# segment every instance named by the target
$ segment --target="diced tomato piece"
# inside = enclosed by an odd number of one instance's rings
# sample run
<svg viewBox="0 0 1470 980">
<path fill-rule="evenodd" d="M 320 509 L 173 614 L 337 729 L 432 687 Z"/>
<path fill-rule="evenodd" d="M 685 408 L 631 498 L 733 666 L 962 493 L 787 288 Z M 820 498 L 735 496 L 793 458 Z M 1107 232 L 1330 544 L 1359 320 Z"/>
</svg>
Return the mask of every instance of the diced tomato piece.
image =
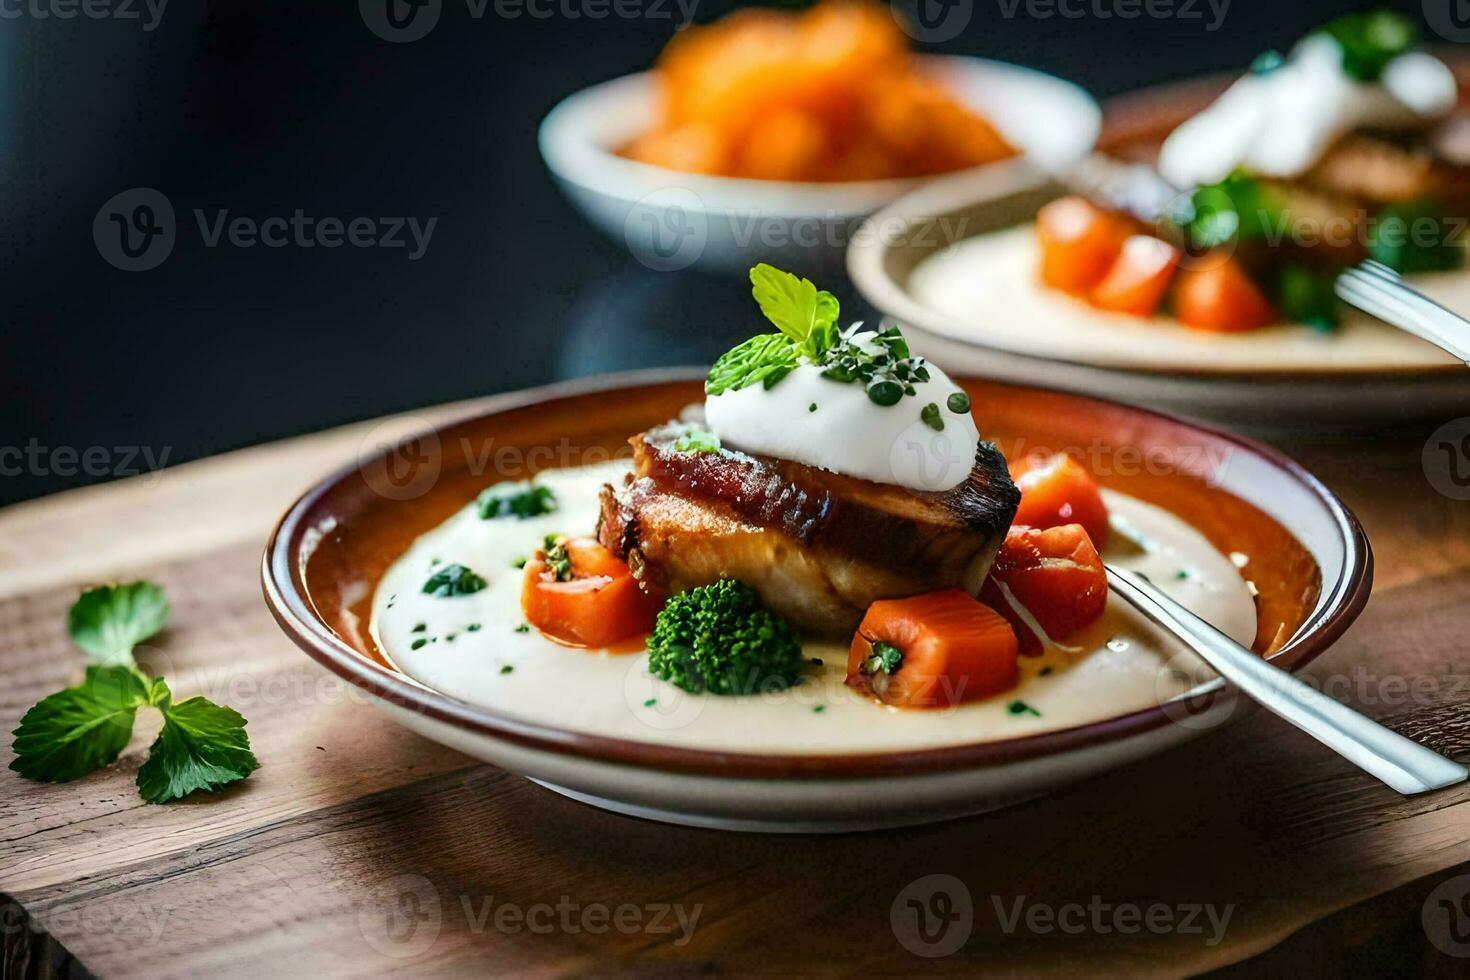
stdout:
<svg viewBox="0 0 1470 980">
<path fill-rule="evenodd" d="M 1098 548 L 1106 543 L 1109 530 L 1109 515 L 1097 483 L 1088 471 L 1071 456 L 1063 453 L 1032 462 L 1023 460 L 1016 468 L 1013 477 L 1022 497 L 1012 524 L 1040 528 L 1047 528 L 1070 524 L 1081 524 Z"/>
<path fill-rule="evenodd" d="M 1261 290 L 1252 282 L 1238 262 L 1229 257 L 1208 255 L 1199 260 L 1198 267 L 1180 269 L 1173 282 L 1172 298 L 1175 315 L 1184 324 L 1199 329 L 1217 332 L 1242 332 L 1263 327 L 1276 321 L 1279 317 Z"/>
<path fill-rule="evenodd" d="M 1142 317 L 1154 314 L 1168 287 L 1180 258 L 1179 249 L 1161 239 L 1148 235 L 1134 235 L 1125 240 L 1120 254 L 1090 295 L 1092 304 L 1102 309 Z"/>
<path fill-rule="evenodd" d="M 522 607 L 527 621 L 547 636 L 570 645 L 605 648 L 650 631 L 662 602 L 642 589 L 625 564 L 601 544 L 590 538 L 571 538 L 561 542 L 570 560 L 571 577 L 560 581 L 542 549 L 536 553 L 524 568 Z"/>
<path fill-rule="evenodd" d="M 1014 686 L 1019 678 L 1017 638 L 1004 617 L 960 589 L 952 589 L 900 599 L 872 602 L 851 642 L 846 683 L 891 705 L 914 708 L 946 707 L 989 696 Z"/>
<path fill-rule="evenodd" d="M 1080 296 L 1086 296 L 1103 278 L 1122 252 L 1124 243 L 1134 230 L 1133 224 L 1126 217 L 1103 210 L 1082 197 L 1065 197 L 1047 204 L 1037 213 L 1036 232 L 1040 253 L 1040 280 L 1047 285 Z"/>
<path fill-rule="evenodd" d="M 1059 641 L 1100 619 L 1106 607 L 1108 588 L 1104 566 L 1084 527 L 1074 524 L 1050 528 L 1012 527 L 979 595 L 1009 621 L 1018 638 L 1020 652 L 1031 657 L 1040 653 L 1045 639 Z M 1007 591 L 1047 636 L 1038 637 L 1023 615 L 1006 596 Z"/>
</svg>

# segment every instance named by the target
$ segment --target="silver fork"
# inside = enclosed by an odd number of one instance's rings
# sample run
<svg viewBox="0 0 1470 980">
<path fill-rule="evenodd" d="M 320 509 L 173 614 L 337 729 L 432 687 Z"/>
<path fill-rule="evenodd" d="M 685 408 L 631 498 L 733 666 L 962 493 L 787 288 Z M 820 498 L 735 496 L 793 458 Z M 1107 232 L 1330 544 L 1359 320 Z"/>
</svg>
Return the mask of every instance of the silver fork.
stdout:
<svg viewBox="0 0 1470 980">
<path fill-rule="evenodd" d="M 1398 734 L 1324 694 L 1242 646 L 1177 602 L 1135 572 L 1108 564 L 1104 566 L 1112 590 L 1156 624 L 1185 644 L 1225 679 L 1268 710 L 1301 729 L 1402 794 L 1412 795 L 1446 787 L 1467 780 L 1469 769 Z"/>
<path fill-rule="evenodd" d="M 1470 365 L 1470 321 L 1437 303 L 1405 284 L 1395 271 L 1373 260 L 1368 260 L 1341 273 L 1335 283 L 1335 294 L 1349 304 L 1441 348 Z"/>
</svg>

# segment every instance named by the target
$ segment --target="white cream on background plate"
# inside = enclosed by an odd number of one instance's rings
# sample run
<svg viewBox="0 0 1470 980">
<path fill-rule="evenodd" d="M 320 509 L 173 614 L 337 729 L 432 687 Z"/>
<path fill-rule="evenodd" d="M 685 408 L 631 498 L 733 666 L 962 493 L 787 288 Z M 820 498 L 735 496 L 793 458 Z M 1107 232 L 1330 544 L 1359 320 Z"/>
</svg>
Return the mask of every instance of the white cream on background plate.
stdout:
<svg viewBox="0 0 1470 980">
<path fill-rule="evenodd" d="M 619 481 L 629 464 L 618 463 L 543 472 L 536 481 L 554 490 L 560 506 L 552 515 L 481 520 L 473 503 L 416 541 L 383 577 L 374 598 L 371 628 L 375 641 L 400 670 L 418 682 L 465 702 L 528 720 L 587 733 L 692 748 L 778 754 L 857 753 L 957 745 L 1064 728 L 1150 707 L 1190 689 L 1211 674 L 1197 658 L 1157 632 L 1130 608 L 1112 598 L 1101 621 L 1036 658 L 1021 657 L 1021 685 L 992 698 L 946 710 L 903 710 L 880 705 L 845 686 L 846 646 L 808 643 L 803 653 L 824 663 L 810 666 L 806 682 L 780 693 L 737 697 L 689 694 L 648 674 L 646 653 L 612 653 L 564 647 L 523 626 L 520 602 L 522 571 L 515 567 L 548 533 L 591 534 L 598 516 L 597 493 L 603 483 Z M 1244 644 L 1250 645 L 1257 629 L 1253 596 L 1235 565 L 1191 527 L 1157 506 L 1105 490 L 1115 527 L 1104 557 L 1145 574 L 1171 595 Z M 467 596 L 435 597 L 421 591 L 434 569 L 457 562 L 487 578 L 487 588 Z M 1014 712 L 1018 700 L 1038 714 Z"/>
<path fill-rule="evenodd" d="M 1328 372 L 1335 371 L 1415 369 L 1460 364 L 1454 357 L 1421 340 L 1363 314 L 1347 309 L 1338 330 L 1326 334 L 1300 324 L 1281 324 L 1243 333 L 1223 334 L 1187 328 L 1169 316 L 1142 318 L 1095 309 L 1081 300 L 1040 284 L 1037 273 L 1039 259 L 1033 223 L 965 239 L 925 258 L 910 274 L 906 289 L 918 303 L 963 325 L 964 340 L 1010 351 L 1103 366 L 1194 370 L 1214 373 L 1266 371 Z M 1412 277 L 1410 284 L 1453 311 L 1470 312 L 1470 274 L 1456 271 Z"/>
</svg>

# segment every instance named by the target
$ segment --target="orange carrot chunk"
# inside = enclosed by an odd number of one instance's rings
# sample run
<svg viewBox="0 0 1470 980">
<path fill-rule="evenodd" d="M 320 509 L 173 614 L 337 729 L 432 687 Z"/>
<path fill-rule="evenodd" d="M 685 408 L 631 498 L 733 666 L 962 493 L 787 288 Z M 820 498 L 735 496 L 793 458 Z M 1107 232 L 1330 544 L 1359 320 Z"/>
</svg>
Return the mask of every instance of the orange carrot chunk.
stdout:
<svg viewBox="0 0 1470 980">
<path fill-rule="evenodd" d="M 550 638 L 571 645 L 604 649 L 651 630 L 661 602 L 643 591 L 625 564 L 598 542 L 589 538 L 571 538 L 548 543 L 525 565 L 522 595 L 523 612 L 528 622 Z"/>
<path fill-rule="evenodd" d="M 1040 528 L 1047 528 L 1071 524 L 1081 524 L 1096 547 L 1105 545 L 1109 528 L 1109 516 L 1098 485 L 1089 472 L 1071 456 L 1063 453 L 1031 463 L 1024 461 L 1018 466 L 1013 480 L 1023 495 L 1012 524 Z"/>
<path fill-rule="evenodd" d="M 1134 229 L 1126 218 L 1103 210 L 1081 197 L 1065 197 L 1049 203 L 1037 213 L 1036 232 L 1040 253 L 1040 278 L 1045 285 L 1084 297 L 1100 282 L 1120 256 L 1125 242 Z"/>
<path fill-rule="evenodd" d="M 1182 323 L 1198 329 L 1217 332 L 1243 332 L 1265 326 L 1278 319 L 1277 313 L 1238 263 L 1231 258 L 1208 255 L 1202 259 L 1199 267 L 1180 270 L 1174 281 L 1172 295 L 1175 314 Z"/>
<path fill-rule="evenodd" d="M 952 589 L 900 599 L 872 602 L 851 642 L 846 683 L 891 705 L 913 708 L 945 707 L 993 695 L 1018 683 L 1018 650 L 1016 636 L 1003 617 L 962 590 Z"/>
<path fill-rule="evenodd" d="M 1148 235 L 1134 235 L 1125 240 L 1120 254 L 1090 295 L 1091 302 L 1101 309 L 1143 317 L 1152 316 L 1166 292 L 1179 260 L 1180 250 L 1161 239 Z"/>
<path fill-rule="evenodd" d="M 1103 564 L 1085 528 L 1073 524 L 1045 529 L 1012 526 L 980 594 L 982 600 L 993 606 L 1012 626 L 1018 638 L 1020 652 L 1029 656 L 1039 655 L 1046 639 L 1061 641 L 1098 620 L 1106 607 L 1108 588 Z M 1037 636 L 1033 622 L 1046 636 Z"/>
</svg>

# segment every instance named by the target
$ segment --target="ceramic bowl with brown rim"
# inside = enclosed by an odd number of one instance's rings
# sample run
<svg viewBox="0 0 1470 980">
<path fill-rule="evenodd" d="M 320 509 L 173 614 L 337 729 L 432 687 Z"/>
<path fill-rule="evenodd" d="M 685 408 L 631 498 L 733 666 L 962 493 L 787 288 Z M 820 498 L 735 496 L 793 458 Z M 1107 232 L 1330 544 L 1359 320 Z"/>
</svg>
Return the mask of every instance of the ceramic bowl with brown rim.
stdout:
<svg viewBox="0 0 1470 980">
<path fill-rule="evenodd" d="M 1071 192 L 1061 184 L 1040 176 L 1025 187 L 1005 186 L 976 173 L 938 179 L 878 210 L 855 236 L 846 256 L 849 275 L 866 300 L 905 327 L 912 347 L 953 370 L 1052 386 L 1256 428 L 1403 423 L 1463 414 L 1470 409 L 1470 372 L 1451 354 L 1360 312 L 1348 310 L 1337 330 L 1327 335 L 1301 324 L 1282 324 L 1244 333 L 1216 334 L 1187 328 L 1166 316 L 1143 318 L 1101 311 L 1038 283 L 1032 219 L 1043 204 Z M 1167 133 L 1212 102 L 1230 79 L 1212 78 L 1162 86 L 1109 102 L 1098 150 L 1121 160 L 1152 162 Z M 1470 313 L 1470 270 L 1411 276 L 1410 284 L 1454 311 Z M 1470 74 L 1470 61 L 1452 58 L 1463 85 Z"/>
<path fill-rule="evenodd" d="M 415 542 L 466 506 L 487 483 L 486 452 L 499 453 L 496 477 L 516 477 L 607 458 L 621 450 L 630 435 L 673 417 L 703 397 L 697 377 L 664 373 L 608 378 L 503 396 L 483 413 L 391 445 L 366 448 L 357 464 L 322 481 L 286 513 L 269 541 L 262 570 L 265 599 L 283 630 L 316 662 L 366 691 L 391 718 L 425 736 L 589 803 L 624 813 L 685 824 L 743 830 L 815 832 L 916 824 L 994 809 L 1151 754 L 1206 732 L 1248 708 L 1217 679 L 1205 679 L 1165 699 L 1143 690 L 1134 710 L 1099 713 L 1082 723 L 1019 729 L 1017 735 L 968 736 L 963 706 L 953 711 L 954 734 L 932 745 L 882 747 L 882 727 L 895 710 L 870 703 L 867 742 L 856 751 L 795 745 L 743 750 L 737 736 L 714 747 L 681 743 L 679 731 L 629 737 L 626 728 L 602 732 L 571 706 L 559 717 L 495 709 L 435 689 L 392 665 L 370 627 L 378 585 Z M 1125 495 L 1177 518 L 1248 577 L 1254 599 L 1254 649 L 1280 666 L 1296 670 L 1339 638 L 1367 601 L 1372 555 L 1356 520 L 1320 482 L 1275 451 L 1230 434 L 1119 404 L 1034 388 L 965 379 L 984 435 L 1014 456 L 1042 447 L 1083 451 L 1108 465 L 1094 467 L 1106 492 Z M 485 636 L 509 636 L 516 622 L 486 623 Z M 612 654 L 559 650 L 557 656 L 609 658 Z"/>
</svg>

